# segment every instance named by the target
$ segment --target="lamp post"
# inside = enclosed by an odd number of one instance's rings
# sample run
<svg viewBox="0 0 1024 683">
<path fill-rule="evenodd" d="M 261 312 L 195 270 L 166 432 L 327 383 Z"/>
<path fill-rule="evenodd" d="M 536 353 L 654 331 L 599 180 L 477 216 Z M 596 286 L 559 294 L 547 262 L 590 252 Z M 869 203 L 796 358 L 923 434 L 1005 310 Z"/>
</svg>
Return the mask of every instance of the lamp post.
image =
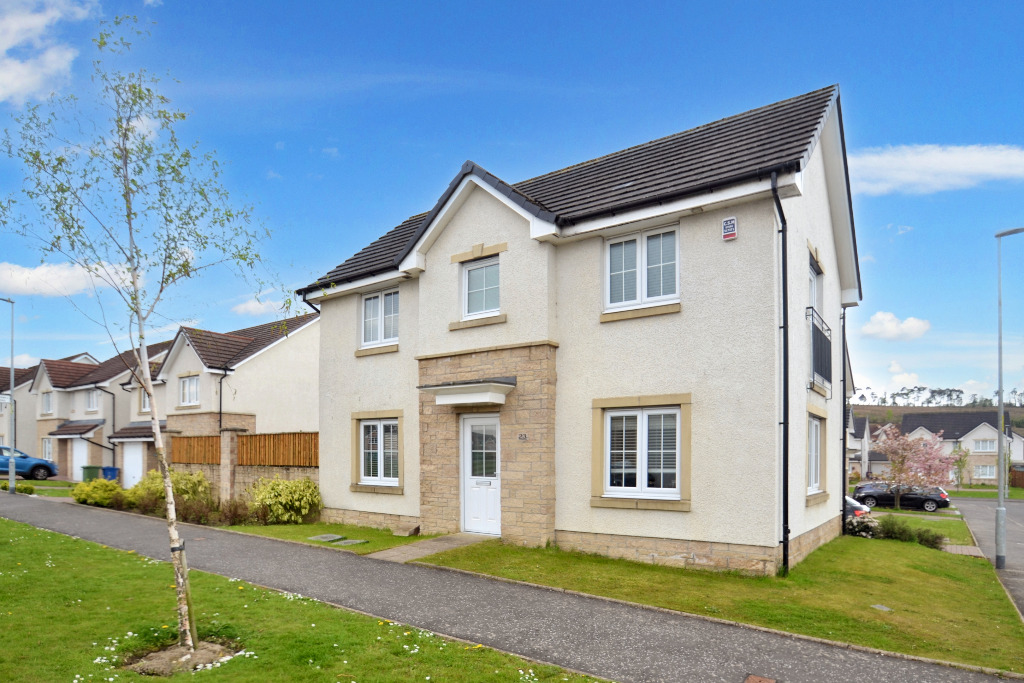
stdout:
<svg viewBox="0 0 1024 683">
<path fill-rule="evenodd" d="M 1024 232 L 1024 227 L 1020 227 L 995 234 L 997 245 L 998 317 L 998 390 L 999 432 L 997 470 L 997 500 L 995 538 L 996 547 L 995 568 L 1000 569 L 1005 568 L 1006 541 L 1006 511 L 1004 498 L 1005 494 L 1006 475 L 1005 448 L 1005 424 L 1003 396 L 1002 341 L 1002 305 L 1001 282 L 1001 238 Z"/>
<path fill-rule="evenodd" d="M 15 464 L 13 439 L 15 434 L 14 389 L 15 380 L 14 365 L 14 300 L 7 298 L 0 298 L 0 301 L 4 301 L 11 304 L 11 338 L 9 390 L 9 395 L 10 399 L 9 410 L 10 418 L 8 439 L 12 441 L 8 448 L 8 453 L 9 493 L 14 494 L 16 489 L 15 478 Z"/>
</svg>

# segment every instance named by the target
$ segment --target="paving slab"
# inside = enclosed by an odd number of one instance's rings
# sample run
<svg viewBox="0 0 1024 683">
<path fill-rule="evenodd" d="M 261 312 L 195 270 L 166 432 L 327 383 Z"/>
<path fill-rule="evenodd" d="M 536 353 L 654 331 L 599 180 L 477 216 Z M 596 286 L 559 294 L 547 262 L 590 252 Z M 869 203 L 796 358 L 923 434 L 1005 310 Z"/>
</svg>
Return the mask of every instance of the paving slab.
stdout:
<svg viewBox="0 0 1024 683">
<path fill-rule="evenodd" d="M 493 536 L 467 533 L 457 533 L 423 540 L 391 548 L 366 555 L 367 558 L 403 563 L 422 558 L 437 553 L 493 539 Z"/>
<path fill-rule="evenodd" d="M 300 595 L 567 668 L 618 681 L 642 683 L 660 681 L 718 681 L 738 683 L 751 675 L 791 683 L 819 683 L 878 680 L 905 683 L 944 683 L 999 680 L 994 675 L 745 626 L 550 589 L 507 582 L 419 565 L 384 561 L 331 549 L 183 524 L 179 528 L 186 545 L 190 567 Z M 165 561 L 170 559 L 165 521 L 159 519 L 18 495 L 0 495 L 0 516 Z"/>
</svg>

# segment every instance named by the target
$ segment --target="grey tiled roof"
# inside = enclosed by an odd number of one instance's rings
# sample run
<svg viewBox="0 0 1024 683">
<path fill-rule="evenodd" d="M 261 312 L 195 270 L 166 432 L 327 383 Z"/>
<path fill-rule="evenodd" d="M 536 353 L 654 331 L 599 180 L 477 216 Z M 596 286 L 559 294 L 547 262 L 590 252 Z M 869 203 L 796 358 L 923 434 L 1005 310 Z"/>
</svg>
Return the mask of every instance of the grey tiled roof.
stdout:
<svg viewBox="0 0 1024 683">
<path fill-rule="evenodd" d="M 432 210 L 410 218 L 308 286 L 297 290 L 301 294 L 395 269 L 466 176 L 474 173 L 527 212 L 563 226 L 592 218 L 660 203 L 742 182 L 770 177 L 772 171 L 786 172 L 802 170 L 834 101 L 838 104 L 838 86 L 831 86 L 721 120 L 510 185 L 471 162 L 466 162 Z"/>
<path fill-rule="evenodd" d="M 984 422 L 998 430 L 998 411 L 962 411 L 907 413 L 902 416 L 902 433 L 907 434 L 922 426 L 933 433 L 943 432 L 942 439 L 947 440 L 958 440 Z M 1012 423 L 1008 410 L 1004 415 L 1004 424 L 1009 427 Z"/>
<path fill-rule="evenodd" d="M 298 330 L 318 317 L 316 313 L 309 313 L 284 320 L 267 323 L 226 333 L 221 333 L 182 326 L 180 334 L 185 336 L 206 367 L 220 369 L 233 367 L 282 338 Z"/>
</svg>

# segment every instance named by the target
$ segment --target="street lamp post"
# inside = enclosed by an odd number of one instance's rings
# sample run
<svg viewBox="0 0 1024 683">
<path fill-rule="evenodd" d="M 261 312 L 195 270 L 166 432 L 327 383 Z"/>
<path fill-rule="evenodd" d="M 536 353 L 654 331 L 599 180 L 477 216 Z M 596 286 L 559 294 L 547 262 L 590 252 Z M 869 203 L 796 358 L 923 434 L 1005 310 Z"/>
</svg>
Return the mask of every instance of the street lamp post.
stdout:
<svg viewBox="0 0 1024 683">
<path fill-rule="evenodd" d="M 9 390 L 10 403 L 8 408 L 10 416 L 8 438 L 11 442 L 8 446 L 8 473 L 9 493 L 12 494 L 16 493 L 14 447 L 13 440 L 15 432 L 14 389 L 15 380 L 14 363 L 14 300 L 7 298 L 0 298 L 0 301 L 4 301 L 11 304 L 11 338 Z"/>
<path fill-rule="evenodd" d="M 1005 424 L 1003 395 L 1002 340 L 1002 305 L 1001 282 L 1001 238 L 1024 232 L 1024 227 L 1020 227 L 995 234 L 997 245 L 998 317 L 998 383 L 999 439 L 998 446 L 996 527 L 995 532 L 996 553 L 995 564 L 996 569 L 1005 569 L 1006 539 L 1006 526 L 1005 491 L 1006 485 L 1005 438 Z"/>
</svg>

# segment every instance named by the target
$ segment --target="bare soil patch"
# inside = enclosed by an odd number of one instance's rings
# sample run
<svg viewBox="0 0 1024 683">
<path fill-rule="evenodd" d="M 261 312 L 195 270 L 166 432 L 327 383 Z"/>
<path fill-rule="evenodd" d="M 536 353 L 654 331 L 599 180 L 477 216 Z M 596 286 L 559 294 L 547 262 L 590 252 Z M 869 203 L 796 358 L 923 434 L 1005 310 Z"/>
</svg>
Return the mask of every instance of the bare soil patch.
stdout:
<svg viewBox="0 0 1024 683">
<path fill-rule="evenodd" d="M 177 644 L 166 649 L 150 653 L 126 668 L 144 675 L 168 676 L 181 671 L 193 671 L 198 667 L 217 662 L 223 658 L 231 655 L 232 651 L 223 645 L 207 642 L 200 642 L 192 652 L 183 646 Z"/>
</svg>

